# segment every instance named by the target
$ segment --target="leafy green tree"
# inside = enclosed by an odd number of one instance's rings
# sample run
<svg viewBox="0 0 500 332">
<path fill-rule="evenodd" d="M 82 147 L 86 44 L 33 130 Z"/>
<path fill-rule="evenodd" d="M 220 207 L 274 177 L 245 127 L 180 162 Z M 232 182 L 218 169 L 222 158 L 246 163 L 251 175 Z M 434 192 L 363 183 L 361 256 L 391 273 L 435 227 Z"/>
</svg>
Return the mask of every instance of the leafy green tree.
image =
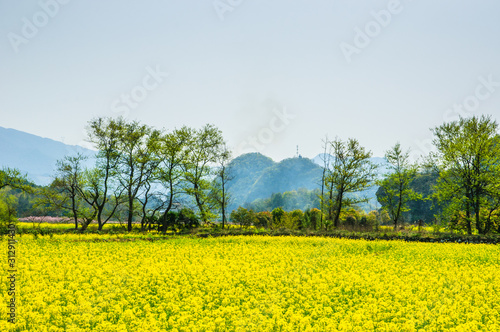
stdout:
<svg viewBox="0 0 500 332">
<path fill-rule="evenodd" d="M 320 189 L 308 190 L 304 188 L 299 188 L 298 190 L 288 191 L 281 193 L 275 193 L 271 195 L 271 197 L 264 199 L 258 199 L 249 204 L 246 204 L 245 207 L 250 208 L 257 212 L 262 211 L 271 211 L 279 206 L 286 211 L 292 211 L 297 209 L 304 210 L 321 207 L 320 202 L 321 197 L 320 193 Z"/>
<path fill-rule="evenodd" d="M 500 233 L 500 181 L 496 181 L 489 186 L 486 199 L 486 207 L 484 208 L 485 222 L 485 228 L 484 233 L 487 234 L 496 227 L 497 233 Z M 496 219 L 496 222 L 493 220 Z M 500 172 L 497 173 L 500 174 Z"/>
<path fill-rule="evenodd" d="M 199 211 L 200 216 L 204 223 L 215 217 L 213 212 L 217 205 L 217 203 L 210 194 L 212 190 L 213 167 L 217 162 L 224 143 L 221 130 L 212 125 L 208 124 L 199 130 L 191 132 L 188 153 L 183 165 L 183 181 L 185 185 L 184 191 L 192 197 Z"/>
<path fill-rule="evenodd" d="M 156 206 L 164 209 L 163 216 L 164 220 L 167 214 L 171 211 L 174 206 L 180 203 L 178 199 L 179 195 L 182 194 L 184 189 L 182 183 L 184 172 L 188 167 L 183 168 L 187 162 L 187 158 L 192 139 L 193 130 L 185 126 L 179 129 L 176 129 L 171 132 L 162 132 L 156 141 L 153 147 L 153 152 L 158 156 L 159 164 L 156 173 L 156 179 L 163 188 L 161 195 L 157 195 L 158 201 L 162 204 Z"/>
<path fill-rule="evenodd" d="M 15 188 L 29 191 L 30 187 L 28 184 L 27 176 L 16 169 L 5 167 L 0 170 L 0 189 L 7 187 Z"/>
<path fill-rule="evenodd" d="M 347 194 L 359 192 L 367 189 L 373 185 L 375 179 L 377 166 L 370 161 L 371 152 L 365 150 L 356 139 L 348 139 L 345 143 L 337 138 L 330 143 L 332 157 L 325 180 L 325 184 L 328 194 L 327 208 L 328 212 L 328 219 L 336 229 L 339 225 L 340 216 L 343 210 L 353 206 L 362 202 L 368 202 L 367 198 Z"/>
<path fill-rule="evenodd" d="M 411 183 L 415 178 L 418 170 L 418 166 L 410 162 L 409 157 L 409 151 L 403 152 L 399 142 L 391 149 L 386 152 L 385 157 L 389 163 L 388 174 L 379 182 L 380 188 L 377 192 L 377 198 L 383 209 L 387 211 L 392 220 L 395 230 L 396 230 L 404 212 L 409 211 L 409 202 L 415 200 L 421 199 L 422 195 L 414 191 L 411 187 Z"/>
<path fill-rule="evenodd" d="M 439 177 L 436 194 L 440 201 L 445 205 L 444 214 L 450 221 L 453 217 L 460 218 L 463 211 L 467 233 L 471 235 L 474 224 L 479 234 L 484 234 L 490 231 L 491 225 L 486 224 L 481 214 L 490 207 L 494 206 L 498 192 L 498 184 L 500 180 L 500 148 L 498 132 L 498 124 L 488 116 L 474 117 L 468 118 L 460 118 L 459 120 L 447 123 L 433 129 L 435 137 L 433 142 L 437 149 L 437 153 L 433 157 L 435 163 L 439 172 Z"/>
<path fill-rule="evenodd" d="M 121 187 L 124 189 L 128 209 L 127 218 L 127 229 L 130 233 L 135 213 L 135 208 L 138 196 L 143 194 L 149 187 L 148 181 L 152 177 L 159 163 L 159 161 L 152 152 L 152 148 L 155 143 L 151 141 L 155 139 L 160 135 L 156 131 L 151 128 L 136 121 L 128 122 L 121 118 L 114 120 L 120 133 L 117 146 L 118 153 L 117 172 L 117 177 Z M 144 223 L 145 217 L 143 214 L 140 227 L 144 228 Z"/>
<path fill-rule="evenodd" d="M 82 199 L 90 205 L 92 211 L 88 216 L 84 225 L 84 229 L 92 221 L 91 218 L 97 218 L 99 231 L 113 216 L 118 207 L 122 202 L 124 188 L 120 186 L 117 181 L 118 167 L 120 160 L 120 147 L 123 130 L 122 121 L 103 117 L 92 119 L 89 123 L 87 129 L 88 139 L 96 147 L 98 151 L 97 155 L 96 168 L 84 171 L 84 186 L 80 190 L 80 195 Z M 111 204 L 111 208 L 105 210 L 108 203 Z"/>
<path fill-rule="evenodd" d="M 305 224 L 304 225 L 305 228 L 309 228 L 314 230 L 319 229 L 317 228 L 322 229 L 322 211 L 316 208 L 311 208 L 313 209 L 307 209 L 304 213 Z"/>
<path fill-rule="evenodd" d="M 271 213 L 272 217 L 272 223 L 271 228 L 273 229 L 277 229 L 281 228 L 285 226 L 286 216 L 286 212 L 280 207 L 273 209 Z"/>
<path fill-rule="evenodd" d="M 304 227 L 305 219 L 304 214 L 302 210 L 296 209 L 286 214 L 286 216 L 285 227 L 289 229 L 303 229 Z"/>
<path fill-rule="evenodd" d="M 233 223 L 239 224 L 241 228 L 242 227 L 244 226 L 246 227 L 250 226 L 258 222 L 258 220 L 256 214 L 252 210 L 248 210 L 242 207 L 238 207 L 238 209 L 232 211 L 230 215 L 230 219 L 231 219 Z"/>
<path fill-rule="evenodd" d="M 165 232 L 169 229 L 172 229 L 176 231 L 182 229 L 190 229 L 200 226 L 199 221 L 196 215 L 192 210 L 186 208 L 184 208 L 179 211 L 180 212 L 170 211 L 165 215 L 161 215 L 159 222 L 159 231 Z"/>
<path fill-rule="evenodd" d="M 16 214 L 17 214 L 16 209 L 17 203 L 18 201 L 16 196 L 9 193 L 9 188 L 0 189 L 0 234 L 6 234 L 9 224 L 17 221 Z"/>
<path fill-rule="evenodd" d="M 86 169 L 83 174 L 83 185 L 79 190 L 80 197 L 87 203 L 89 207 L 86 213 L 84 213 L 84 219 L 82 223 L 82 230 L 85 230 L 94 219 L 97 219 L 98 226 L 98 230 L 102 230 L 104 226 L 115 214 L 118 208 L 122 203 L 123 188 L 112 184 L 108 178 L 106 181 L 106 171 L 99 168 L 94 168 L 92 169 Z"/>
<path fill-rule="evenodd" d="M 272 224 L 272 216 L 270 212 L 268 211 L 264 211 L 256 213 L 256 216 L 257 220 L 254 225 L 257 227 L 263 227 L 265 228 L 270 227 L 268 226 Z"/>
<path fill-rule="evenodd" d="M 414 221 L 430 223 L 435 219 L 435 216 L 441 214 L 441 208 L 439 203 L 434 195 L 434 189 L 437 183 L 439 173 L 429 169 L 424 169 L 416 174 L 416 175 L 409 187 L 422 196 L 422 199 L 418 200 L 409 201 L 408 204 L 409 211 L 404 213 L 405 217 Z"/>
<path fill-rule="evenodd" d="M 56 177 L 49 188 L 45 192 L 42 196 L 47 199 L 51 200 L 53 198 L 52 204 L 58 208 L 66 209 L 70 211 L 74 221 L 75 229 L 78 229 L 80 212 L 83 214 L 82 207 L 82 202 L 79 194 L 83 184 L 83 169 L 82 162 L 87 159 L 86 157 L 81 154 L 77 154 L 76 156 L 67 156 L 61 160 L 57 161 L 56 173 Z"/>
</svg>

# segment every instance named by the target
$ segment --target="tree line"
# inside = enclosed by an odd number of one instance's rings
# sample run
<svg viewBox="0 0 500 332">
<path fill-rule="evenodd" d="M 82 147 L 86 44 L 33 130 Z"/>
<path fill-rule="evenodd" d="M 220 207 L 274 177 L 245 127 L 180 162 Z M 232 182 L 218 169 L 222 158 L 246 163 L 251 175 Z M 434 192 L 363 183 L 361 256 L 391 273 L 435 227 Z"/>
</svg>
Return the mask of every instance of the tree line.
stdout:
<svg viewBox="0 0 500 332">
<path fill-rule="evenodd" d="M 224 189 L 228 179 L 226 170 L 230 157 L 230 152 L 223 139 L 221 131 L 213 125 L 208 124 L 198 129 L 184 127 L 170 131 L 156 129 L 135 121 L 128 121 L 121 117 L 116 119 L 110 118 L 97 118 L 90 121 L 87 127 L 88 140 L 97 148 L 94 165 L 90 167 L 85 166 L 88 158 L 82 155 L 68 156 L 57 162 L 55 180 L 47 187 L 41 188 L 37 194 L 37 205 L 52 209 L 68 211 L 74 221 L 75 228 L 85 230 L 92 221 L 96 220 L 99 230 L 103 229 L 104 225 L 121 213 L 126 214 L 127 230 L 131 231 L 134 220 L 139 219 L 143 230 L 152 222 L 160 218 L 166 219 L 170 212 L 182 205 L 197 210 L 198 215 L 203 222 L 207 222 L 215 218 L 216 214 L 222 213 L 224 223 L 228 196 Z"/>
<path fill-rule="evenodd" d="M 325 212 L 327 225 L 338 227 L 343 210 L 368 199 L 345 195 L 364 190 L 375 184 L 380 186 L 377 195 L 378 201 L 390 217 L 395 229 L 401 221 L 404 213 L 410 211 L 411 203 L 420 200 L 432 201 L 431 208 L 436 211 L 435 219 L 451 229 L 464 230 L 470 235 L 474 230 L 481 234 L 486 234 L 493 231 L 500 232 L 500 137 L 498 133 L 498 123 L 489 116 L 474 116 L 443 124 L 433 129 L 435 150 L 418 163 L 410 160 L 410 150 L 404 151 L 398 142 L 384 155 L 389 165 L 389 172 L 377 175 L 377 165 L 370 162 L 371 152 L 365 150 L 356 139 L 350 139 L 344 142 L 339 139 L 331 141 L 325 140 L 324 145 L 326 153 L 322 183 L 322 196 L 321 210 Z M 421 192 L 415 191 L 412 184 L 418 177 L 435 175 L 437 182 L 432 189 L 432 194 L 424 198 Z"/>
<path fill-rule="evenodd" d="M 323 140 L 323 168 L 320 188 L 313 192 L 274 194 L 270 199 L 252 203 L 262 211 L 255 214 L 251 208 L 234 210 L 230 217 L 232 221 L 241 225 L 253 224 L 268 227 L 284 226 L 328 230 L 352 222 L 352 214 L 360 203 L 367 202 L 369 198 L 359 194 L 372 186 L 378 185 L 377 198 L 385 215 L 396 229 L 414 209 L 417 202 L 433 213 L 435 220 L 453 229 L 484 234 L 500 231 L 500 151 L 498 123 L 489 116 L 474 116 L 443 124 L 433 129 L 435 151 L 417 161 L 410 161 L 410 152 L 397 143 L 384 154 L 389 166 L 383 173 L 370 159 L 373 155 L 354 138 Z M 215 220 L 220 221 L 223 228 L 227 221 L 227 210 L 231 197 L 226 185 L 234 178 L 231 166 L 231 154 L 219 129 L 209 124 L 197 129 L 184 126 L 170 131 L 158 129 L 122 118 L 96 118 L 89 122 L 87 128 L 88 140 L 98 149 L 92 167 L 85 166 L 88 158 L 82 155 L 68 156 L 58 162 L 55 179 L 49 186 L 36 189 L 36 204 L 47 209 L 63 209 L 74 219 L 75 228 L 85 230 L 94 219 L 99 229 L 119 214 L 126 216 L 128 231 L 132 230 L 132 222 L 140 219 L 141 229 L 150 228 L 152 224 L 161 224 L 164 231 L 168 225 L 196 225 L 198 220 L 205 224 Z M 24 188 L 26 180 L 17 170 L 5 169 L 0 172 L 0 187 Z M 292 206 L 298 207 L 297 197 L 308 199 L 306 212 L 293 212 L 282 221 L 280 214 L 285 203 L 279 203 L 285 196 Z M 415 183 L 433 179 L 432 189 L 425 193 Z M 264 213 L 267 206 L 270 215 Z"/>
</svg>

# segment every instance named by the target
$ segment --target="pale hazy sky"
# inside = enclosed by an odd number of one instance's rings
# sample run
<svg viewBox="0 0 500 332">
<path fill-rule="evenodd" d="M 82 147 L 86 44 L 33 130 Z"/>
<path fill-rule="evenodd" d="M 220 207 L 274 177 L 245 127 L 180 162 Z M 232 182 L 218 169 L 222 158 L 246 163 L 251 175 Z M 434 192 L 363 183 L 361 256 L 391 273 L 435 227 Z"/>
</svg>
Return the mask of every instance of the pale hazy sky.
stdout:
<svg viewBox="0 0 500 332">
<path fill-rule="evenodd" d="M 345 138 L 354 137 L 379 157 L 398 140 L 406 147 L 412 147 L 416 154 L 427 151 L 431 128 L 459 115 L 490 114 L 500 121 L 500 0 L 475 1 L 451 0 L 446 1 L 260 0 L 174 0 L 152 1 L 44 0 L 38 1 L 0 0 L 0 126 L 20 130 L 72 144 L 84 145 L 84 126 L 92 117 L 122 115 L 157 127 L 170 129 L 184 125 L 198 127 L 210 122 L 219 127 L 236 154 L 253 151 L 261 152 L 277 160 L 293 156 L 298 145 L 302 156 L 313 157 L 321 152 L 321 141 L 324 136 Z"/>
</svg>

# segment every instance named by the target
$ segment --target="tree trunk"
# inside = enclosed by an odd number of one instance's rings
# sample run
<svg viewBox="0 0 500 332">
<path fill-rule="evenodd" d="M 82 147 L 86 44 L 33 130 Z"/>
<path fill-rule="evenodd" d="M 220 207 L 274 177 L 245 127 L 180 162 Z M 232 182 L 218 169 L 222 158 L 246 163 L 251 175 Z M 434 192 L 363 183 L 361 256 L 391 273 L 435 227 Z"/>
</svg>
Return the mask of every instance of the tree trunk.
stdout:
<svg viewBox="0 0 500 332">
<path fill-rule="evenodd" d="M 75 201 L 74 196 L 72 199 L 72 209 L 74 220 L 75 226 L 75 230 L 79 229 L 78 228 L 78 216 Z"/>
<path fill-rule="evenodd" d="M 194 192 L 195 200 L 199 210 L 200 210 L 200 214 L 204 224 L 208 223 L 207 222 L 207 219 L 205 213 L 202 202 L 201 203 L 200 195 L 198 191 L 198 186 L 196 183 L 194 187 L 195 191 Z"/>
<path fill-rule="evenodd" d="M 324 228 L 323 227 L 323 221 L 324 203 L 324 196 L 325 182 L 326 168 L 323 169 L 322 177 L 321 196 L 320 205 L 321 203 L 320 210 L 321 208 L 320 223 L 320 229 Z M 316 226 L 314 226 L 314 227 L 316 231 Z"/>
<path fill-rule="evenodd" d="M 466 203 L 466 222 L 468 235 L 472 235 L 471 219 L 470 212 L 470 205 L 468 200 Z"/>
<path fill-rule="evenodd" d="M 336 199 L 337 210 L 335 215 L 334 224 L 334 228 L 338 228 L 339 224 L 339 222 L 342 206 L 342 201 L 343 195 L 341 191 L 339 191 L 339 192 Z"/>
<path fill-rule="evenodd" d="M 394 231 L 398 230 L 397 229 L 399 219 L 401 212 L 402 202 L 401 197 L 401 193 L 400 193 L 398 205 L 398 207 L 396 211 L 396 213 L 394 217 Z"/>
<path fill-rule="evenodd" d="M 130 195 L 129 197 L 128 208 L 128 213 L 127 228 L 128 232 L 131 232 L 132 230 L 133 212 L 133 200 Z"/>
<path fill-rule="evenodd" d="M 224 183 L 222 182 L 223 183 L 222 186 L 222 229 L 224 229 L 226 217 L 225 212 L 225 192 Z M 224 181 L 223 179 L 222 181 Z"/>
<path fill-rule="evenodd" d="M 102 222 L 102 213 L 104 206 L 100 206 L 98 209 L 97 215 L 98 229 L 100 231 L 104 225 Z"/>
<path fill-rule="evenodd" d="M 486 234 L 485 229 L 483 229 L 483 226 L 481 222 L 480 215 L 480 199 L 478 193 L 476 193 L 475 206 L 475 211 L 476 227 L 478 231 L 479 234 Z"/>
<path fill-rule="evenodd" d="M 328 209 L 328 219 L 332 224 L 333 222 L 333 188 L 332 186 L 329 190 L 329 194 Z M 327 231 L 328 226 L 326 226 L 325 228 Z"/>
</svg>

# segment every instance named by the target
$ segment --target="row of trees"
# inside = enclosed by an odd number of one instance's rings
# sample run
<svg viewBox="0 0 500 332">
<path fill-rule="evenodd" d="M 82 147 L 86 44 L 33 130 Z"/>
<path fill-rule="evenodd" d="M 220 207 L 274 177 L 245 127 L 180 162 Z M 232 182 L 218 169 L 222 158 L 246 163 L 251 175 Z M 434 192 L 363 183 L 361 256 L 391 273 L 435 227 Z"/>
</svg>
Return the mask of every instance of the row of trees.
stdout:
<svg viewBox="0 0 500 332">
<path fill-rule="evenodd" d="M 90 121 L 87 128 L 88 139 L 98 150 L 93 167 L 85 167 L 87 157 L 82 155 L 68 156 L 58 162 L 56 177 L 50 187 L 44 188 L 40 196 L 41 203 L 48 207 L 63 208 L 69 210 L 74 220 L 75 228 L 81 226 L 84 230 L 93 220 L 97 220 L 99 231 L 121 208 L 126 210 L 128 231 L 132 229 L 133 220 L 139 217 L 143 230 L 160 211 L 164 219 L 173 209 L 181 204 L 197 209 L 201 220 L 207 223 L 215 214 L 220 212 L 224 224 L 228 197 L 225 187 L 228 180 L 227 165 L 230 159 L 230 155 L 219 129 L 210 124 L 198 129 L 183 127 L 172 131 L 158 130 L 135 121 L 129 122 L 122 118 L 98 118 Z"/>
<path fill-rule="evenodd" d="M 432 153 L 420 164 L 410 162 L 409 151 L 404 152 L 398 142 L 385 156 L 390 168 L 382 177 L 377 177 L 377 165 L 370 161 L 372 154 L 363 148 L 356 139 L 324 141 L 324 166 L 321 190 L 321 209 L 326 214 L 325 227 L 338 227 L 343 211 L 362 202 L 366 202 L 368 198 L 352 194 L 361 192 L 373 185 L 380 185 L 377 197 L 383 209 L 387 212 L 396 228 L 401 221 L 403 214 L 409 211 L 412 202 L 424 199 L 422 193 L 417 192 L 412 188 L 412 184 L 419 174 L 436 174 L 438 179 L 432 195 L 424 198 L 433 202 L 433 208 L 441 212 L 435 217 L 446 222 L 453 228 L 466 230 L 468 234 L 472 234 L 474 227 L 480 235 L 488 233 L 495 228 L 500 233 L 500 137 L 498 133 L 498 124 L 488 116 L 461 118 L 457 121 L 446 123 L 433 129 L 436 152 Z"/>
<path fill-rule="evenodd" d="M 299 188 L 298 190 L 286 191 L 282 193 L 274 193 L 269 197 L 265 199 L 257 199 L 250 203 L 244 204 L 245 208 L 258 212 L 265 211 L 271 211 L 277 208 L 282 208 L 287 211 L 299 210 L 303 210 L 303 211 L 315 208 L 319 209 L 320 205 L 320 190 L 318 189 L 308 190 L 304 188 Z"/>
<path fill-rule="evenodd" d="M 69 210 L 76 227 L 86 228 L 93 220 L 97 220 L 99 230 L 117 214 L 125 214 L 129 232 L 135 219 L 139 219 L 143 229 L 154 220 L 166 223 L 168 214 L 182 206 L 197 210 L 197 218 L 203 223 L 219 218 L 224 228 L 230 196 L 227 190 L 228 181 L 232 179 L 230 165 L 231 156 L 219 129 L 211 125 L 196 129 L 185 127 L 171 131 L 158 130 L 135 121 L 129 122 L 122 118 L 96 118 L 88 123 L 88 138 L 98 150 L 92 165 L 88 165 L 88 158 L 81 155 L 69 156 L 58 162 L 56 178 L 50 186 L 37 191 L 39 206 Z M 324 164 L 320 189 L 316 192 L 300 191 L 274 195 L 269 199 L 256 202 L 253 207 L 257 210 L 280 211 L 285 201 L 290 203 L 289 209 L 297 209 L 300 204 L 299 199 L 307 199 L 307 210 L 319 207 L 318 221 L 307 224 L 317 229 L 335 228 L 347 220 L 345 214 L 370 198 L 359 194 L 378 184 L 377 199 L 396 228 L 408 215 L 422 215 L 423 211 L 417 211 L 415 202 L 434 214 L 435 219 L 448 224 L 451 228 L 484 234 L 494 231 L 500 232 L 500 141 L 497 122 L 486 116 L 475 116 L 444 124 L 433 129 L 435 151 L 418 163 L 410 161 L 409 151 L 404 151 L 398 143 L 385 154 L 389 167 L 382 173 L 371 160 L 372 155 L 353 138 L 343 141 L 338 138 L 324 141 Z M 0 174 L 0 189 L 5 187 L 22 188 L 27 180 L 15 170 L 5 169 Z M 431 190 L 423 191 L 417 188 L 427 181 L 436 181 Z M 234 223 L 241 219 L 236 210 L 232 216 Z M 184 213 L 179 220 L 193 220 Z M 170 214 L 170 221 L 177 219 Z"/>
<path fill-rule="evenodd" d="M 263 227 L 273 229 L 280 229 L 282 228 L 296 230 L 302 230 L 306 229 L 311 230 L 320 230 L 324 229 L 320 224 L 323 213 L 318 208 L 306 209 L 305 211 L 298 209 L 290 211 L 286 211 L 280 207 L 275 208 L 270 211 L 265 211 L 255 212 L 251 209 L 241 207 L 232 211 L 230 216 L 233 223 L 242 227 L 254 226 L 257 227 Z M 384 211 L 380 212 L 375 210 L 368 213 L 354 209 L 344 210 L 342 216 L 343 225 L 353 229 L 371 230 L 388 221 L 390 216 Z"/>
</svg>

